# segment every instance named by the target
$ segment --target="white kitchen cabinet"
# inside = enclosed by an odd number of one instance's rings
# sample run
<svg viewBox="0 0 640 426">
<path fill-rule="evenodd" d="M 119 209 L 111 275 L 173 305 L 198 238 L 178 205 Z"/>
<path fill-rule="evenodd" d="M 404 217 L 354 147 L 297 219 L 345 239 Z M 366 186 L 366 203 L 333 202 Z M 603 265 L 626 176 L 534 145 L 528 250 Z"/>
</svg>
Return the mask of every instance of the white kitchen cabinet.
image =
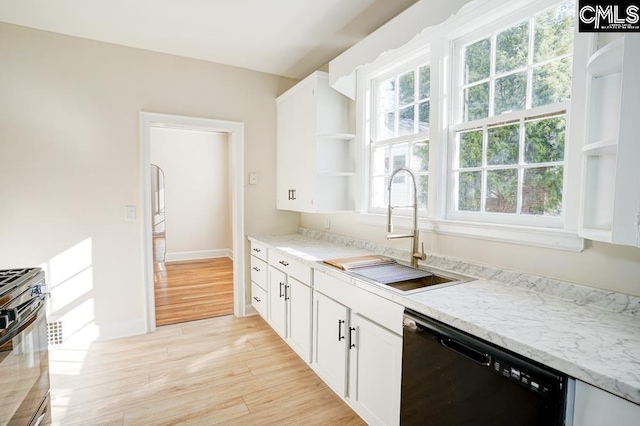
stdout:
<svg viewBox="0 0 640 426">
<path fill-rule="evenodd" d="M 582 193 L 579 222 L 579 235 L 588 239 L 633 246 L 640 246 L 640 169 L 637 164 L 640 152 L 637 127 L 640 108 L 638 101 L 640 90 L 640 34 L 627 33 L 599 48 L 590 58 L 587 68 L 588 115 L 585 120 L 587 139 L 582 150 L 583 160 Z"/>
<path fill-rule="evenodd" d="M 314 340 L 313 344 L 314 350 L 313 365 L 315 370 L 322 379 L 342 397 L 346 397 L 347 383 L 347 339 L 349 312 L 348 308 L 316 291 L 314 295 Z"/>
<path fill-rule="evenodd" d="M 268 272 L 269 270 L 268 289 L 269 311 L 268 322 L 271 326 L 296 352 L 307 363 L 311 363 L 312 321 L 312 289 L 310 285 L 311 272 L 309 267 L 295 260 L 284 256 L 277 250 L 269 250 L 268 255 L 269 261 Z"/>
<path fill-rule="evenodd" d="M 258 243 L 252 242 L 251 245 L 250 268 L 251 284 L 251 304 L 262 317 L 266 320 L 268 319 L 268 300 L 267 292 L 268 288 L 267 284 L 268 280 L 267 271 L 267 264 L 266 262 L 267 252 L 265 247 Z"/>
<path fill-rule="evenodd" d="M 370 425 L 392 425 L 399 424 L 402 363 L 402 321 L 403 307 L 392 302 L 323 273 L 314 270 L 314 355 L 311 367 Z"/>
<path fill-rule="evenodd" d="M 355 167 L 355 145 L 350 116 L 350 100 L 329 86 L 328 73 L 318 72 L 312 74 L 277 98 L 276 199 L 278 209 L 308 212 L 352 211 L 355 207 L 354 185 Z"/>
<path fill-rule="evenodd" d="M 600 426 L 604 425 L 627 426 L 635 426 L 640 425 L 640 406 L 576 379 L 575 400 L 573 419 L 573 426 Z"/>
<path fill-rule="evenodd" d="M 349 383 L 348 398 L 355 411 L 359 413 L 370 424 L 388 425 L 397 424 L 400 416 L 401 377 L 402 371 L 402 336 L 390 332 L 379 325 L 357 314 L 352 314 L 350 323 L 351 343 L 349 354 Z"/>
</svg>

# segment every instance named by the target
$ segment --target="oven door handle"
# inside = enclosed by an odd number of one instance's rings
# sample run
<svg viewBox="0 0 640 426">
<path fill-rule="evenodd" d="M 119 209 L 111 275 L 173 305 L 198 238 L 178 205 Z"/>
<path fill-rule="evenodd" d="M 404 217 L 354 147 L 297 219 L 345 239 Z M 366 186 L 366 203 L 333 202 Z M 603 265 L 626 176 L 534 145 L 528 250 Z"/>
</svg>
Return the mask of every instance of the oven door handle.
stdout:
<svg viewBox="0 0 640 426">
<path fill-rule="evenodd" d="M 34 298 L 17 309 L 18 311 L 18 318 L 16 322 L 10 325 L 8 329 L 4 330 L 6 333 L 0 336 L 0 346 L 12 339 L 21 332 L 23 327 L 31 322 L 34 318 L 38 316 L 41 310 L 45 309 L 45 303 L 46 297 L 44 295 Z"/>
</svg>

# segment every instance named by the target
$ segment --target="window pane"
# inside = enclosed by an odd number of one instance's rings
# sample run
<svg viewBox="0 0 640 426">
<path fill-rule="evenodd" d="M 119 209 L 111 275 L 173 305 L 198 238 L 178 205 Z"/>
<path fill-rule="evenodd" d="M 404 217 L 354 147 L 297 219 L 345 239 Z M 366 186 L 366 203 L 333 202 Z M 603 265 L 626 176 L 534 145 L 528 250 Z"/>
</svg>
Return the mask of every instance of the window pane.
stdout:
<svg viewBox="0 0 640 426">
<path fill-rule="evenodd" d="M 380 104 L 379 102 L 380 112 L 389 111 L 395 109 L 395 100 L 396 82 L 394 77 L 380 84 Z"/>
<path fill-rule="evenodd" d="M 390 150 L 388 146 L 383 146 L 379 147 L 374 147 L 371 158 L 371 174 L 375 176 L 376 175 L 386 175 L 390 174 L 389 166 L 390 162 Z"/>
<path fill-rule="evenodd" d="M 525 123 L 525 138 L 524 155 L 526 163 L 540 163 L 556 161 L 563 161 L 564 157 L 565 139 L 565 119 L 561 117 L 546 119 L 528 122 Z"/>
<path fill-rule="evenodd" d="M 522 214 L 559 216 L 562 212 L 563 167 L 558 166 L 552 167 L 545 167 L 525 169 L 524 174 L 522 210 Z"/>
<path fill-rule="evenodd" d="M 430 105 L 430 101 L 425 101 L 419 105 L 419 127 L 418 132 L 425 132 L 429 130 L 429 123 Z"/>
<path fill-rule="evenodd" d="M 489 105 L 489 83 L 488 82 L 473 86 L 464 90 L 464 121 L 470 121 L 488 117 Z"/>
<path fill-rule="evenodd" d="M 574 13 L 574 3 L 571 1 L 558 6 L 542 14 L 538 15 L 535 19 L 534 54 L 534 62 L 540 62 L 571 52 L 573 43 Z"/>
<path fill-rule="evenodd" d="M 419 99 L 424 99 L 430 97 L 430 66 L 423 66 L 419 68 Z"/>
<path fill-rule="evenodd" d="M 424 172 L 428 171 L 429 165 L 429 141 L 420 141 L 414 143 L 413 146 L 411 164 L 411 170 L 415 172 Z"/>
<path fill-rule="evenodd" d="M 389 179 L 388 177 L 374 177 L 371 182 L 371 208 L 386 208 L 388 204 L 388 190 L 387 190 Z"/>
<path fill-rule="evenodd" d="M 403 143 L 392 146 L 392 156 L 393 160 L 391 173 L 399 168 L 404 167 L 408 165 L 408 143 Z M 398 181 L 403 180 L 405 174 L 401 174 L 394 182 Z"/>
<path fill-rule="evenodd" d="M 382 140 L 394 137 L 395 135 L 395 112 L 390 112 L 381 116 L 380 117 L 379 133 L 377 136 L 377 140 Z"/>
<path fill-rule="evenodd" d="M 495 99 L 494 114 L 498 115 L 504 112 L 508 112 L 521 110 L 525 107 L 526 91 L 526 72 L 522 72 L 496 79 L 495 84 Z"/>
<path fill-rule="evenodd" d="M 458 210 L 465 211 L 480 211 L 481 183 L 481 171 L 476 171 L 474 172 L 463 172 L 457 173 L 458 183 Z"/>
<path fill-rule="evenodd" d="M 534 69 L 533 74 L 532 106 L 535 107 L 565 101 L 570 98 L 572 73 L 571 64 L 571 60 L 567 58 L 561 61 L 555 61 Z"/>
<path fill-rule="evenodd" d="M 401 106 L 413 103 L 415 90 L 414 83 L 415 79 L 413 70 L 411 72 L 404 74 L 399 77 L 399 105 Z"/>
<path fill-rule="evenodd" d="M 418 207 L 423 209 L 427 207 L 428 199 L 428 175 L 419 175 L 415 177 L 417 181 L 416 183 L 417 187 L 418 203 Z"/>
<path fill-rule="evenodd" d="M 414 105 L 401 109 L 399 112 L 399 135 L 408 135 L 416 133 L 414 127 L 415 122 L 414 115 Z"/>
<path fill-rule="evenodd" d="M 529 25 L 527 21 L 516 26 L 506 30 L 498 34 L 496 40 L 496 66 L 495 64 L 496 73 L 503 73 L 527 65 L 529 45 Z"/>
<path fill-rule="evenodd" d="M 517 164 L 519 151 L 519 124 L 514 124 L 505 126 L 488 128 L 487 165 L 498 165 Z"/>
<path fill-rule="evenodd" d="M 487 38 L 468 46 L 464 50 L 464 83 L 467 84 L 489 77 L 490 69 L 490 64 L 491 46 L 490 39 Z"/>
<path fill-rule="evenodd" d="M 462 133 L 459 134 L 459 168 L 474 167 L 480 167 L 482 164 L 482 146 L 483 136 L 481 130 Z"/>
<path fill-rule="evenodd" d="M 516 213 L 517 207 L 517 190 L 518 182 L 517 169 L 506 169 L 504 170 L 491 170 L 487 172 L 487 193 L 485 203 L 485 210 L 488 212 L 511 213 Z"/>
</svg>

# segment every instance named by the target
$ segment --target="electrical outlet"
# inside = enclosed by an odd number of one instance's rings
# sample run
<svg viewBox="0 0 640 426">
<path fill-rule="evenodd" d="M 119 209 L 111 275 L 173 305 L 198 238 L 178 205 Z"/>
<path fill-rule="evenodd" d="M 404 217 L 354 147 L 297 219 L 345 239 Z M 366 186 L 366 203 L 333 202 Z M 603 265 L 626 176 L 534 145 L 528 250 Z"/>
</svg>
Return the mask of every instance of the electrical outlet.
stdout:
<svg viewBox="0 0 640 426">
<path fill-rule="evenodd" d="M 252 185 L 257 185 L 258 183 L 258 174 L 256 173 L 249 173 L 249 184 Z"/>
<path fill-rule="evenodd" d="M 330 229 L 330 224 L 331 220 L 330 216 L 326 216 L 324 222 L 324 229 Z"/>
</svg>

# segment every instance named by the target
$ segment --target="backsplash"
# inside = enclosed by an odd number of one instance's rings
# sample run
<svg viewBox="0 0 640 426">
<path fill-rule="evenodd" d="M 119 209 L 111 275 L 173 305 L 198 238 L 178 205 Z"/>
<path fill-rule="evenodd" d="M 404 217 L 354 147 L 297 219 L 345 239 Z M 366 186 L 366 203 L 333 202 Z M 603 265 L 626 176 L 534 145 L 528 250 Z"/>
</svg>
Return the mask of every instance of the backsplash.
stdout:
<svg viewBox="0 0 640 426">
<path fill-rule="evenodd" d="M 427 259 L 419 263 L 432 267 L 468 276 L 472 278 L 490 280 L 511 286 L 523 288 L 573 301 L 579 305 L 590 305 L 611 311 L 640 317 L 640 297 L 593 288 L 581 285 L 482 265 L 451 258 L 445 258 L 433 255 L 427 255 Z M 368 241 L 301 227 L 297 229 L 301 235 L 314 239 L 364 250 L 408 261 L 410 257 L 409 251 L 389 247 Z"/>
</svg>

